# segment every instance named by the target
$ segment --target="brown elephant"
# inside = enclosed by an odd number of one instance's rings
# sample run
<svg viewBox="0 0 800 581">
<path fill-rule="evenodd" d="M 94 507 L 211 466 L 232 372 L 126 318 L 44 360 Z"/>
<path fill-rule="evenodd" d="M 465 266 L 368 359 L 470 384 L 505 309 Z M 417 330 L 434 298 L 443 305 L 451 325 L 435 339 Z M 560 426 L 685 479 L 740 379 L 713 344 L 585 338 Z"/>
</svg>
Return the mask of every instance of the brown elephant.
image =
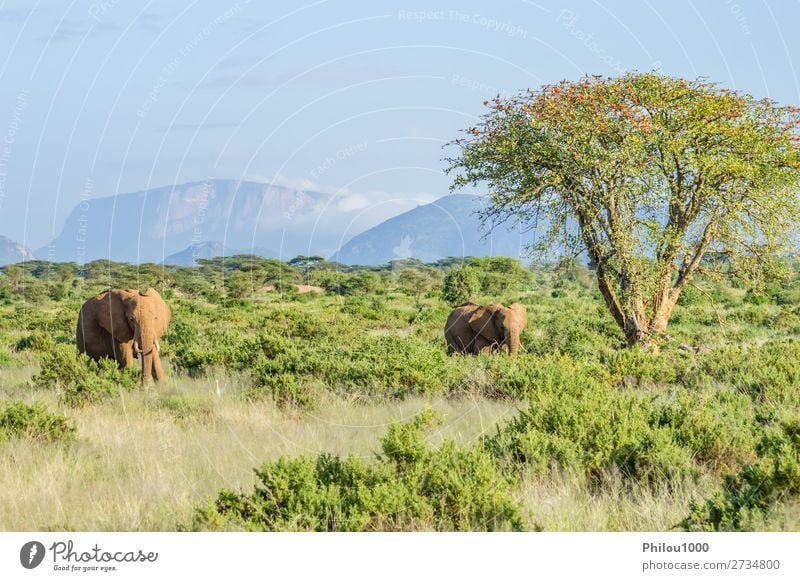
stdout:
<svg viewBox="0 0 800 581">
<path fill-rule="evenodd" d="M 155 289 L 149 288 L 143 293 L 132 289 L 122 290 L 113 289 L 102 293 L 86 301 L 80 311 L 76 331 L 77 350 L 96 360 L 106 357 L 116 360 L 120 368 L 131 366 L 135 357 L 141 358 L 142 383 L 147 383 L 152 379 L 160 381 L 164 374 L 159 354 L 160 350 L 159 339 L 165 332 L 172 312 Z"/>
<path fill-rule="evenodd" d="M 472 354 L 489 353 L 498 349 L 516 356 L 520 347 L 520 336 L 527 323 L 527 314 L 524 306 L 518 302 L 506 307 L 500 304 L 479 305 L 474 303 L 466 303 L 455 308 L 448 317 L 444 332 L 449 354 L 456 353 Z"/>
</svg>

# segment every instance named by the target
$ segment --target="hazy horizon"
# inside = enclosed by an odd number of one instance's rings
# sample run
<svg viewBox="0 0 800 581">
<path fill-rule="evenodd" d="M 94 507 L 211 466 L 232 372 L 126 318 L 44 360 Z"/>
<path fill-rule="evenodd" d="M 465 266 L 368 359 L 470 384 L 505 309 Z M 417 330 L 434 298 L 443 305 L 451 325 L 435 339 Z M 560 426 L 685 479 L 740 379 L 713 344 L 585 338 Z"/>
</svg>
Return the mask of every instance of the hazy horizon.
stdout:
<svg viewBox="0 0 800 581">
<path fill-rule="evenodd" d="M 630 70 L 658 70 L 671 75 L 707 78 L 724 86 L 791 104 L 800 103 L 800 84 L 791 58 L 800 48 L 800 39 L 789 29 L 800 15 L 800 4 L 747 4 L 724 0 L 712 3 L 675 2 L 668 5 L 582 2 L 439 3 L 424 10 L 412 4 L 372 5 L 320 1 L 300 6 L 286 1 L 263 6 L 249 1 L 142 6 L 110 0 L 82 3 L 0 2 L 0 82 L 0 233 L 34 250 L 58 235 L 69 212 L 82 200 L 213 178 L 257 181 L 327 193 L 341 192 L 344 205 L 367 211 L 391 201 L 435 200 L 449 192 L 442 146 L 479 118 L 486 98 L 585 74 L 617 75 Z"/>
</svg>

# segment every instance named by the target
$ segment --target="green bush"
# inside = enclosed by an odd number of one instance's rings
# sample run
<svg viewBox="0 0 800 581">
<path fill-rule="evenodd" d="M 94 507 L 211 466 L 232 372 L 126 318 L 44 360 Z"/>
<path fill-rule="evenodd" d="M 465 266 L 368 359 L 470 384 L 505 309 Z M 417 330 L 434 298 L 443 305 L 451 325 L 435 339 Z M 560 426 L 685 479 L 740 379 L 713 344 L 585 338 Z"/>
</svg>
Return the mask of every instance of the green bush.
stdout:
<svg viewBox="0 0 800 581">
<path fill-rule="evenodd" d="M 425 433 L 437 418 L 430 412 L 425 412 L 410 422 L 392 425 L 382 440 L 382 452 L 371 463 L 353 456 L 345 458 L 324 454 L 317 457 L 284 458 L 263 464 L 256 472 L 259 483 L 251 495 L 222 489 L 215 502 L 198 508 L 192 527 L 199 530 L 302 531 L 488 530 L 521 530 L 521 509 L 513 497 L 513 479 L 503 474 L 493 459 L 479 447 L 462 448 L 449 441 L 435 449 L 425 442 Z"/>
<path fill-rule="evenodd" d="M 295 375 L 288 373 L 274 373 L 268 368 L 262 368 L 256 375 L 256 384 L 246 391 L 246 397 L 251 400 L 260 400 L 268 398 L 280 407 L 295 407 L 305 409 L 314 409 L 318 407 L 321 400 L 321 391 L 318 385 L 309 381 L 299 381 Z"/>
<path fill-rule="evenodd" d="M 38 330 L 30 334 L 24 336 L 16 342 L 15 348 L 19 351 L 28 350 L 41 352 L 45 352 L 52 349 L 55 344 L 50 333 Z"/>
<path fill-rule="evenodd" d="M 448 271 L 444 277 L 442 285 L 442 300 L 453 307 L 467 302 L 474 298 L 480 288 L 478 277 L 474 269 L 467 267 L 459 267 Z"/>
<path fill-rule="evenodd" d="M 692 502 L 689 515 L 680 523 L 684 530 L 729 531 L 751 530 L 765 521 L 777 506 L 787 503 L 796 503 L 800 494 L 800 417 L 795 415 L 766 430 L 758 446 L 759 460 L 743 465 L 738 472 L 725 475 L 722 487 L 703 502 Z"/>
<path fill-rule="evenodd" d="M 675 395 L 649 394 L 635 390 L 614 388 L 589 368 L 570 371 L 550 372 L 535 380 L 528 392 L 529 405 L 507 424 L 498 428 L 495 435 L 484 440 L 484 445 L 497 457 L 517 468 L 544 474 L 554 468 L 593 477 L 617 470 L 625 478 L 650 485 L 670 484 L 698 476 L 700 472 L 717 473 L 755 457 L 756 434 L 755 419 L 747 396 L 722 392 L 679 390 Z"/>
<path fill-rule="evenodd" d="M 363 296 L 347 296 L 341 308 L 342 313 L 350 315 L 357 315 L 369 320 L 380 320 L 386 312 L 385 303 L 380 297 L 374 297 L 370 299 Z"/>
<path fill-rule="evenodd" d="M 683 288 L 678 298 L 677 304 L 684 307 L 688 306 L 699 305 L 703 303 L 703 301 L 707 301 L 707 299 L 699 289 L 691 284 Z"/>
<path fill-rule="evenodd" d="M 743 303 L 754 305 L 760 305 L 765 304 L 769 302 L 769 297 L 765 294 L 757 291 L 753 289 L 748 289 L 743 299 Z"/>
<path fill-rule="evenodd" d="M 691 385 L 699 385 L 710 380 L 727 384 L 748 395 L 757 403 L 768 402 L 796 406 L 800 405 L 800 393 L 797 388 L 800 383 L 800 342 L 796 339 L 781 339 L 746 347 L 732 345 L 717 349 L 701 360 L 700 364 L 685 379 Z"/>
<path fill-rule="evenodd" d="M 59 390 L 61 401 L 71 406 L 79 406 L 104 400 L 117 395 L 120 389 L 133 390 L 139 385 L 139 379 L 133 368 L 119 369 L 115 361 L 105 358 L 95 362 L 84 354 L 78 354 L 74 346 L 62 345 L 55 345 L 53 349 L 42 356 L 42 365 L 40 371 L 32 380 L 35 387 Z"/>
<path fill-rule="evenodd" d="M 50 412 L 40 401 L 30 404 L 20 401 L 12 401 L 4 404 L 0 411 L 0 440 L 7 438 L 23 438 L 35 441 L 58 442 L 70 442 L 76 439 L 77 429 L 74 421 L 61 414 Z"/>
</svg>

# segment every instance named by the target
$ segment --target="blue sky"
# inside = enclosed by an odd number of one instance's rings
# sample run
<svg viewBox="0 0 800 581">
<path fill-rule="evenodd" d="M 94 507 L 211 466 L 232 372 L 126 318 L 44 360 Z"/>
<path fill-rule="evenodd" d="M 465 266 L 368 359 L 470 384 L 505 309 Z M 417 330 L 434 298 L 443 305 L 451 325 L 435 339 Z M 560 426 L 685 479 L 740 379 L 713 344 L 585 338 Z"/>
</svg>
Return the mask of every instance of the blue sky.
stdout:
<svg viewBox="0 0 800 581">
<path fill-rule="evenodd" d="M 790 104 L 800 104 L 799 54 L 800 1 L 770 2 L 736 0 L 612 2 L 608 1 L 384 2 L 153 2 L 125 2 L 120 0 L 0 2 L 0 233 L 36 248 L 57 234 L 69 210 L 83 199 L 214 177 L 251 179 L 329 192 L 346 192 L 343 204 L 361 208 L 390 199 L 431 200 L 446 194 L 450 181 L 443 173 L 444 144 L 477 119 L 486 98 L 585 74 L 616 75 L 628 70 L 660 70 L 671 75 L 704 76 L 725 86 Z"/>
</svg>

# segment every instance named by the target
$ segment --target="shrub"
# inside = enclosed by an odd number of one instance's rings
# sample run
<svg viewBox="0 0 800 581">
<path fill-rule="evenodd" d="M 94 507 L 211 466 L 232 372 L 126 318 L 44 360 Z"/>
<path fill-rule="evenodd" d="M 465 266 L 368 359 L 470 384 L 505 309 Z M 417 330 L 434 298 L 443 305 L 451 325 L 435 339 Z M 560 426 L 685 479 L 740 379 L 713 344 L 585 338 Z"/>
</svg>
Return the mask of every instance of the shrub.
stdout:
<svg viewBox="0 0 800 581">
<path fill-rule="evenodd" d="M 321 390 L 318 384 L 311 382 L 301 382 L 295 375 L 288 373 L 281 373 L 273 374 L 270 368 L 262 368 L 256 375 L 256 384 L 246 392 L 246 398 L 256 401 L 269 397 L 278 407 L 296 407 L 306 409 L 313 409 L 319 406 L 321 398 Z"/>
<path fill-rule="evenodd" d="M 703 302 L 708 300 L 704 296 L 702 291 L 693 285 L 687 285 L 682 289 L 677 301 L 677 304 L 681 306 L 690 306 L 702 304 Z"/>
<path fill-rule="evenodd" d="M 36 441 L 57 442 L 69 442 L 75 440 L 77 431 L 74 421 L 61 414 L 50 412 L 40 401 L 30 404 L 20 401 L 10 401 L 0 411 L 0 440 L 7 438 L 23 438 Z"/>
<path fill-rule="evenodd" d="M 442 299 L 448 304 L 453 307 L 467 302 L 473 299 L 480 287 L 479 281 L 477 275 L 474 270 L 468 267 L 461 267 L 450 270 L 444 277 L 442 285 Z"/>
<path fill-rule="evenodd" d="M 118 394 L 120 388 L 130 390 L 134 389 L 140 384 L 134 368 L 120 369 L 115 361 L 105 358 L 95 362 L 84 354 L 78 354 L 74 347 L 66 345 L 55 345 L 51 351 L 43 355 L 41 370 L 32 380 L 36 387 L 60 390 L 60 400 L 70 406 L 79 406 L 100 401 Z"/>
<path fill-rule="evenodd" d="M 667 484 L 697 476 L 701 469 L 714 473 L 755 457 L 755 437 L 754 418 L 747 397 L 734 394 L 680 391 L 671 398 L 628 390 L 616 390 L 586 370 L 552 376 L 551 383 L 543 383 L 529 391 L 529 405 L 491 437 L 484 439 L 484 446 L 497 457 L 518 468 L 546 475 L 552 467 L 593 477 L 617 469 L 625 478 L 648 485 Z"/>
<path fill-rule="evenodd" d="M 757 305 L 761 305 L 769 302 L 769 298 L 768 296 L 753 289 L 748 289 L 742 301 L 747 304 Z"/>
<path fill-rule="evenodd" d="M 733 345 L 717 349 L 703 359 L 701 364 L 686 378 L 689 385 L 698 385 L 711 379 L 727 384 L 748 395 L 757 403 L 768 402 L 790 405 L 800 405 L 800 394 L 796 388 L 800 383 L 800 341 L 792 338 L 765 342 L 764 345 L 744 347 Z"/>
<path fill-rule="evenodd" d="M 45 352 L 52 349 L 55 344 L 50 333 L 38 330 L 30 334 L 25 336 L 18 340 L 15 347 L 18 351 L 31 350 L 41 352 Z"/>
<path fill-rule="evenodd" d="M 689 515 L 680 523 L 684 530 L 731 531 L 751 530 L 764 521 L 779 503 L 796 502 L 800 493 L 800 417 L 794 416 L 767 430 L 759 443 L 758 450 L 760 458 L 755 462 L 746 464 L 736 473 L 725 475 L 722 487 L 703 502 L 692 502 Z"/>
<path fill-rule="evenodd" d="M 357 295 L 346 297 L 341 308 L 342 313 L 350 315 L 357 315 L 369 320 L 378 320 L 382 319 L 385 312 L 385 303 L 380 297 L 374 297 L 370 299 L 366 297 Z"/>
<path fill-rule="evenodd" d="M 544 390 L 531 393 L 529 405 L 503 427 L 499 427 L 495 436 L 485 440 L 486 447 L 496 456 L 514 465 L 527 468 L 539 473 L 547 473 L 552 466 L 568 471 L 583 472 L 589 475 L 597 474 L 613 462 L 615 451 L 632 443 L 647 430 L 647 409 L 634 397 L 613 397 L 609 387 L 586 378 L 575 377 L 572 385 L 556 390 Z"/>
<path fill-rule="evenodd" d="M 197 509 L 193 525 L 195 529 L 242 529 L 254 531 L 294 531 L 445 530 L 519 530 L 522 526 L 520 507 L 513 498 L 513 479 L 503 474 L 489 455 L 478 447 L 464 449 L 449 441 L 437 449 L 425 443 L 424 435 L 437 418 L 430 412 L 426 412 L 404 424 L 393 424 L 382 440 L 382 452 L 371 463 L 353 456 L 345 458 L 324 454 L 317 457 L 284 458 L 263 464 L 256 472 L 259 483 L 251 495 L 222 489 L 214 503 Z"/>
</svg>

